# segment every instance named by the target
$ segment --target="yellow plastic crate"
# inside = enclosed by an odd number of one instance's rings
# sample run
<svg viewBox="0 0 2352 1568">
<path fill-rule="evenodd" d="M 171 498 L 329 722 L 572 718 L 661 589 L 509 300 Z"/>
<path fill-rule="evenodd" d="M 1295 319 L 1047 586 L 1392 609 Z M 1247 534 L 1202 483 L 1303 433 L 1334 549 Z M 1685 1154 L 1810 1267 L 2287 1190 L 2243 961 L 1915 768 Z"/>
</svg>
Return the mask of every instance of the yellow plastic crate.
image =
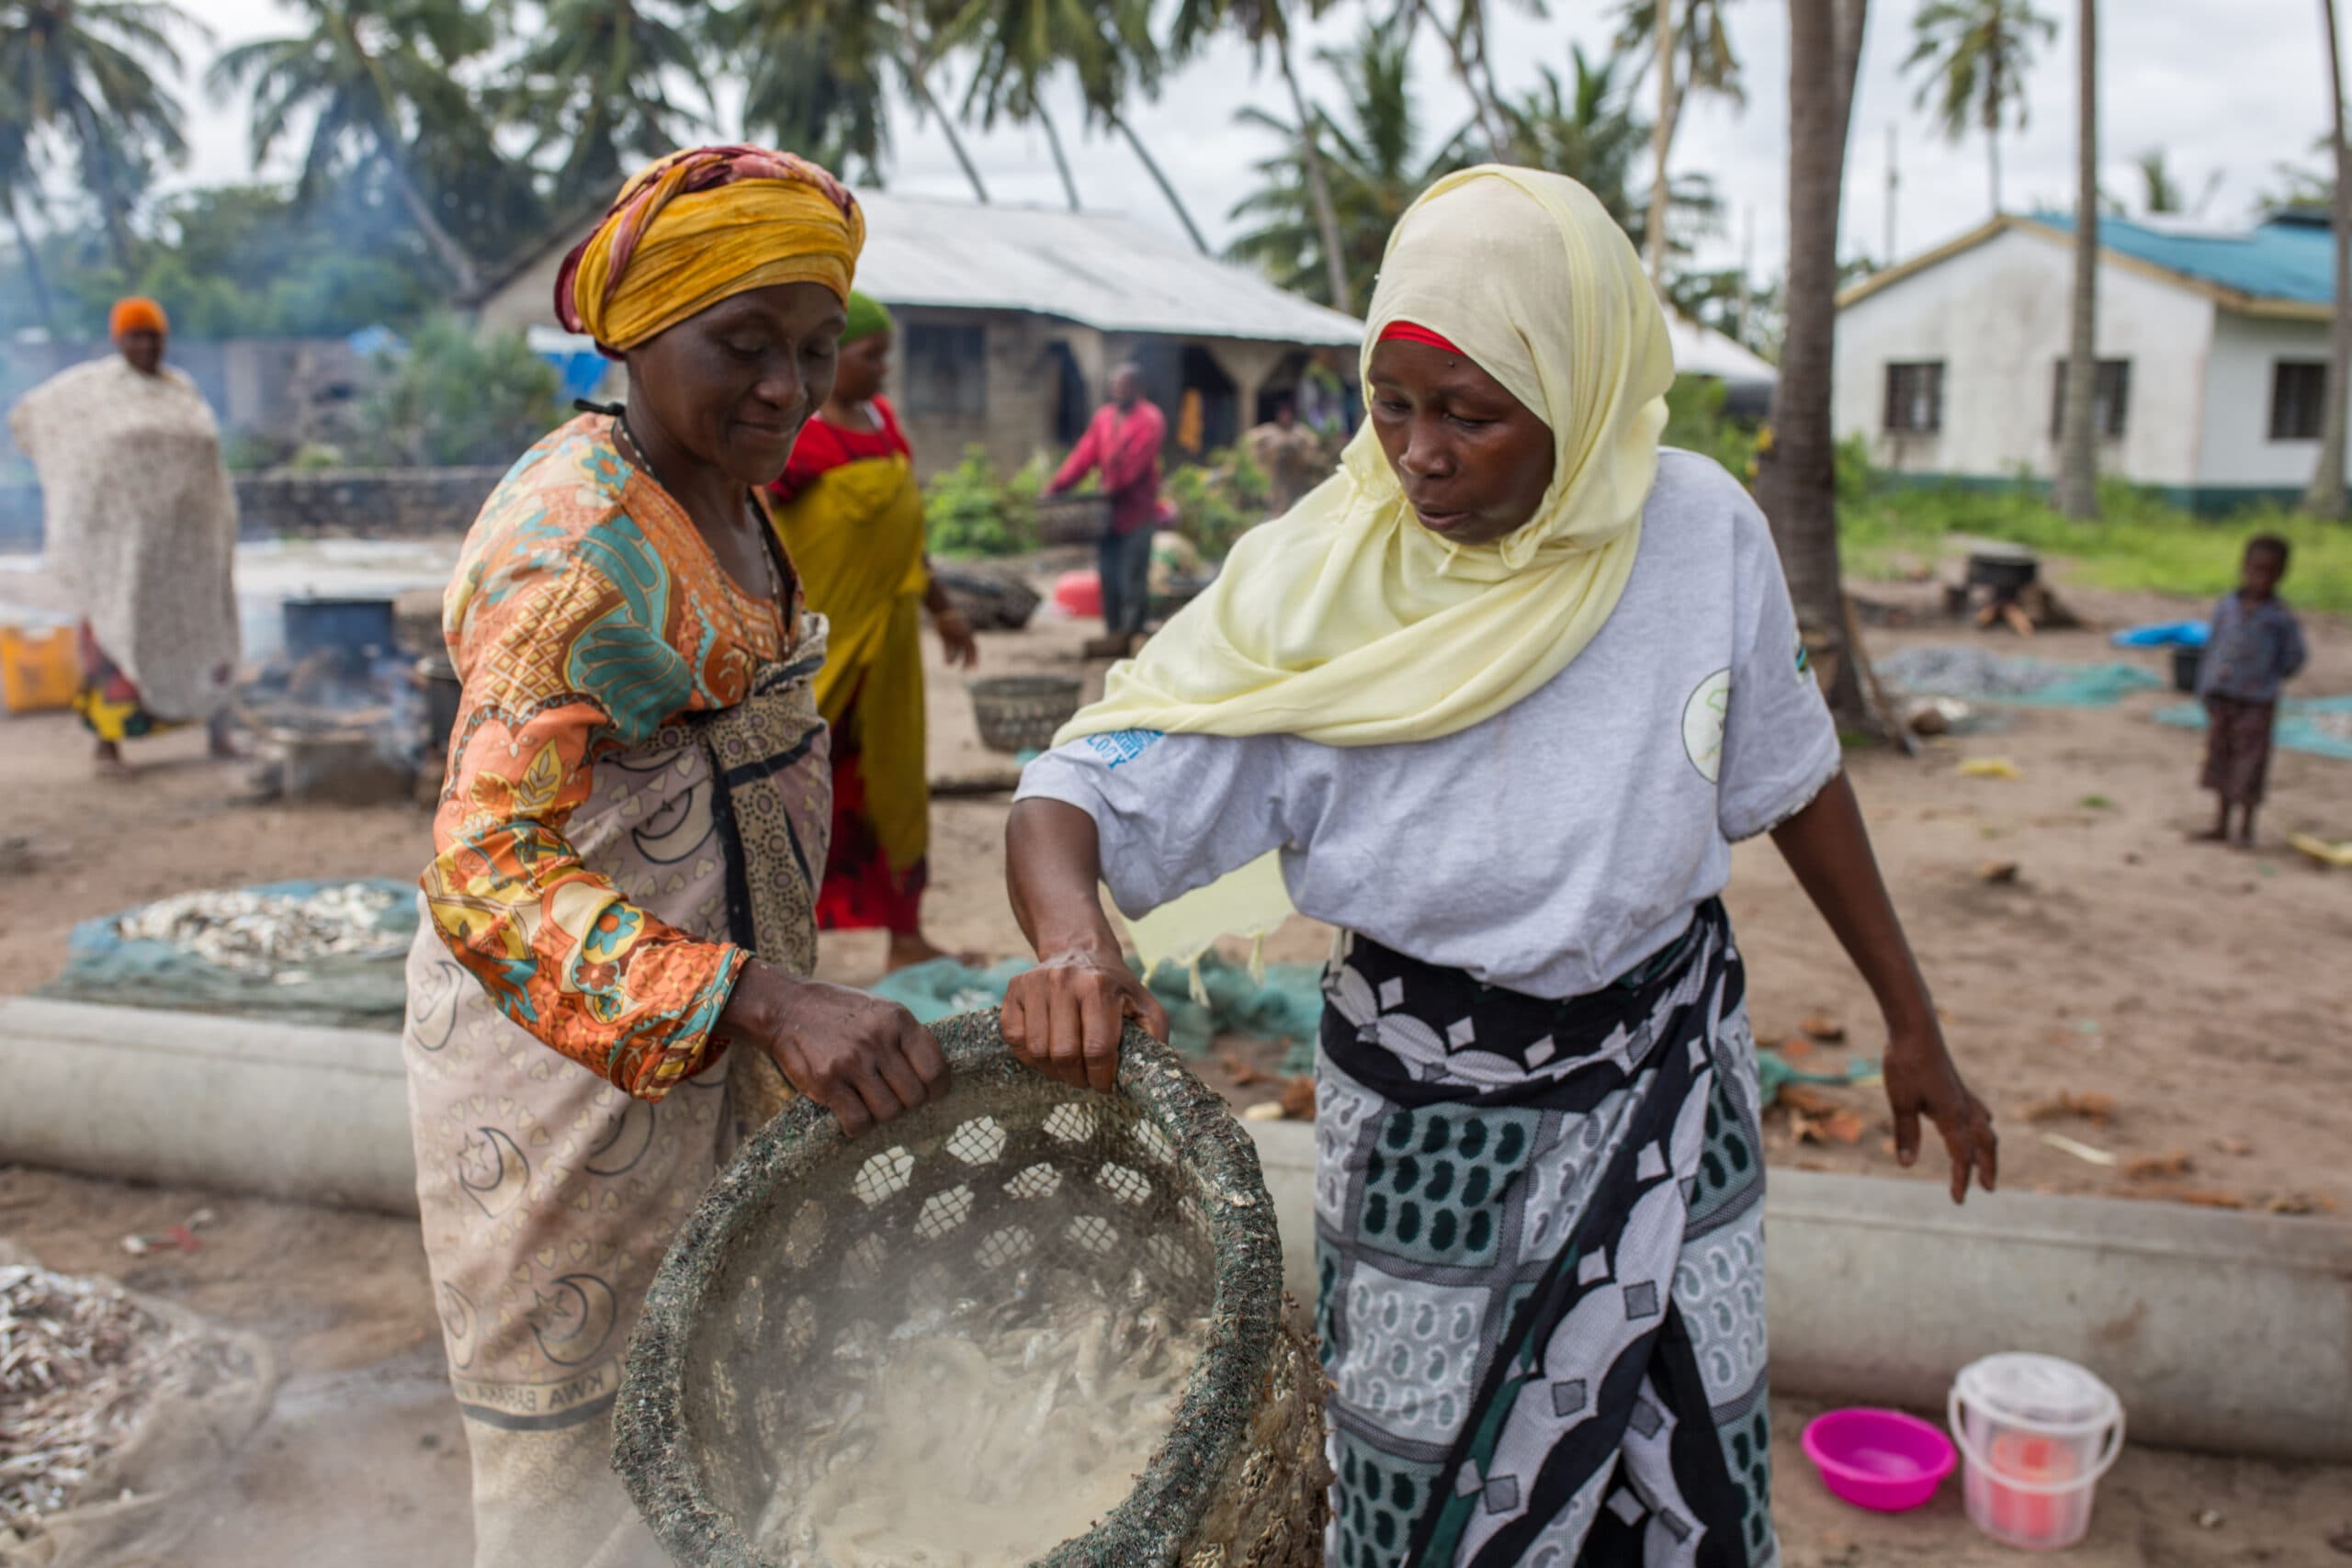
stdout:
<svg viewBox="0 0 2352 1568">
<path fill-rule="evenodd" d="M 39 628 L 0 625 L 0 699 L 12 715 L 60 710 L 70 707 L 82 680 L 76 630 L 70 626 Z"/>
</svg>

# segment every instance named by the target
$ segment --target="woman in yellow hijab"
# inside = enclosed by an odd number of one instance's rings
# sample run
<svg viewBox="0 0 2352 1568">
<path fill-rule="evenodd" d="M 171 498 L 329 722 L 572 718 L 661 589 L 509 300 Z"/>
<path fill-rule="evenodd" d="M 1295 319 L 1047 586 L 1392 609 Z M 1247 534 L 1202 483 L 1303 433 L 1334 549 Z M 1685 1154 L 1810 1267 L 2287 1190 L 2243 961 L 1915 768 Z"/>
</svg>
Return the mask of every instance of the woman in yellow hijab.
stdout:
<svg viewBox="0 0 2352 1568">
<path fill-rule="evenodd" d="M 1673 370 L 1661 309 L 1629 242 L 1584 187 L 1546 173 L 1488 165 L 1440 180 L 1399 220 L 1373 299 L 1361 365 L 1369 412 L 1337 475 L 1237 547 L 1215 591 L 1187 607 L 1026 774 L 1008 833 L 1011 897 L 1042 963 L 1007 996 L 1003 1032 L 1027 1059 L 1070 1082 L 1109 1088 L 1125 1019 L 1165 1035 L 1167 1019 L 1128 967 L 1096 888 L 1105 883 L 1146 957 L 1193 958 L 1220 933 L 1262 936 L 1294 909 L 1339 928 L 1317 1064 L 1317 1251 L 1336 1466 L 1329 1560 L 1361 1568 L 1771 1562 L 1758 1088 L 1741 963 L 1721 901 L 1735 840 L 1768 832 L 1881 1000 L 1889 1036 L 1883 1071 L 1903 1164 L 1932 1119 L 1952 1156 L 1952 1196 L 1996 1174 L 1989 1114 L 1962 1082 L 1871 856 L 1830 719 L 1809 671 L 1767 524 L 1739 485 L 1707 459 L 1658 447 Z"/>
<path fill-rule="evenodd" d="M 832 395 L 804 428 L 790 462 L 768 492 L 778 535 L 803 577 L 809 607 L 830 622 L 831 651 L 815 690 L 831 735 L 833 807 L 831 843 L 816 913 L 820 930 L 885 930 L 892 970 L 944 956 L 921 930 L 921 900 L 927 882 L 928 797 L 921 611 L 929 610 L 952 665 L 973 666 L 978 647 L 970 628 L 927 568 L 922 493 L 913 471 L 911 449 L 883 391 L 894 336 L 891 315 L 877 299 L 852 291 Z"/>
<path fill-rule="evenodd" d="M 667 1562 L 611 1471 L 612 1410 L 630 1329 L 673 1234 L 741 1134 L 791 1091 L 811 1095 L 854 1131 L 924 1102 L 946 1075 L 937 1043 L 900 1008 L 807 978 L 814 960 L 814 868 L 824 864 L 831 778 L 814 686 L 827 641 L 754 498 L 784 468 L 802 425 L 829 397 L 864 221 L 853 198 L 823 171 L 787 153 L 729 146 L 672 154 L 637 176 L 562 267 L 556 309 L 629 367 L 629 404 L 586 411 L 526 452 L 481 509 L 445 599 L 445 637 L 464 688 L 423 887 L 427 913 L 410 957 L 407 1055 L 424 1236 L 472 1460 L 477 1562 L 483 1568 L 560 1568 Z"/>
</svg>

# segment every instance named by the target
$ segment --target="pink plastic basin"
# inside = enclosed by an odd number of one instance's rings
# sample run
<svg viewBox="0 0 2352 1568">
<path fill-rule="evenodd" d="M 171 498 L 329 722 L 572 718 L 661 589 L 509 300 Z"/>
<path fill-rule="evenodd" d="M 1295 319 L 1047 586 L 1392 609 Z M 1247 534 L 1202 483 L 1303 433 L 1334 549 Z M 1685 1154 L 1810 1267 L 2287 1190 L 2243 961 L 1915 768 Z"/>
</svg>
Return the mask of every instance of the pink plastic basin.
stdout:
<svg viewBox="0 0 2352 1568">
<path fill-rule="evenodd" d="M 1102 615 L 1102 604 L 1099 574 L 1091 570 L 1066 572 L 1057 580 L 1053 592 L 1054 602 L 1065 612 L 1075 618 L 1093 618 Z"/>
<path fill-rule="evenodd" d="M 1956 1465 L 1955 1449 L 1944 1433 L 1923 1420 L 1897 1411 L 1857 1407 L 1827 1412 L 1808 1424 L 1802 1436 L 1803 1450 L 1818 1469 L 1828 1490 L 1841 1500 L 1866 1509 L 1889 1513 L 1911 1510 L 1927 1503 Z"/>
</svg>

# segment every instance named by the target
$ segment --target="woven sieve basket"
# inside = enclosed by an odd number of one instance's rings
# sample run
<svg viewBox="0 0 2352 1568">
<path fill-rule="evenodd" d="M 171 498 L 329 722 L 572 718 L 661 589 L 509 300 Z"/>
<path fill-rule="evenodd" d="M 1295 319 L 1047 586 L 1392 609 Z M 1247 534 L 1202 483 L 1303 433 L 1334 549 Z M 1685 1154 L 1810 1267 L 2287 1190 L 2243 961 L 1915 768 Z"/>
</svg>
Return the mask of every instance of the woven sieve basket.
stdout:
<svg viewBox="0 0 2352 1568">
<path fill-rule="evenodd" d="M 684 1226 L 660 1269 L 632 1342 L 616 1417 L 615 1464 L 658 1539 L 686 1568 L 787 1568 L 758 1551 L 751 1532 L 775 1499 L 770 1456 L 786 1438 L 798 1371 L 829 1357 L 864 1303 L 922 1303 L 1009 1289 L 1016 1270 L 1042 1265 L 1117 1283 L 1140 1271 L 1165 1305 L 1210 1317 L 1210 1336 L 1170 1425 L 1125 1500 L 1080 1538 L 1036 1546 L 1041 1568 L 1306 1568 L 1321 1562 L 1327 1483 L 1319 1367 L 1286 1314 L 1273 1211 L 1252 1145 L 1220 1100 L 1160 1044 L 1130 1029 L 1114 1095 L 1100 1096 L 1052 1083 L 1012 1060 L 990 1011 L 933 1026 L 956 1075 L 944 1099 L 852 1141 L 813 1103 L 797 1101 L 749 1141 Z"/>
</svg>

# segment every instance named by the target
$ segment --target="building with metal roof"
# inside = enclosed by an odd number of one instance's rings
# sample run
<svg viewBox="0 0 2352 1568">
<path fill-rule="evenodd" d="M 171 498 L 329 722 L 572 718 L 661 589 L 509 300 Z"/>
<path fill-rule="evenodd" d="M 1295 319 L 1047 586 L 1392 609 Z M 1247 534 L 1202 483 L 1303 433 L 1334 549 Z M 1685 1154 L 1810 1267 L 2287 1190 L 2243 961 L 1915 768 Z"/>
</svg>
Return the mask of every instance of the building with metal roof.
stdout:
<svg viewBox="0 0 2352 1568">
<path fill-rule="evenodd" d="M 1169 415 L 1172 441 L 1200 454 L 1231 444 L 1283 398 L 1300 391 L 1309 366 L 1319 361 L 1340 383 L 1353 381 L 1359 321 L 1280 288 L 1256 271 L 1207 255 L 1123 215 L 873 193 L 861 193 L 868 231 L 856 283 L 892 308 L 899 327 L 890 394 L 927 472 L 954 464 L 973 445 L 1006 470 L 1076 439 L 1116 363 L 1132 359 L 1143 367 L 1150 394 Z M 553 328 L 552 286 L 562 257 L 593 214 L 522 259 L 475 302 L 479 322 L 493 329 Z"/>
<path fill-rule="evenodd" d="M 2324 220 L 2288 213 L 2248 226 L 2176 217 L 2102 218 L 2096 411 L 2104 469 L 2204 512 L 2224 512 L 2256 500 L 2300 497 L 2317 460 L 2333 308 L 2333 236 Z M 1866 438 L 1878 463 L 1897 473 L 1970 483 L 2050 479 L 2058 468 L 2058 400 L 2071 334 L 2072 215 L 2005 216 L 1849 288 L 1839 299 L 1836 415 L 1838 434 Z"/>
</svg>

